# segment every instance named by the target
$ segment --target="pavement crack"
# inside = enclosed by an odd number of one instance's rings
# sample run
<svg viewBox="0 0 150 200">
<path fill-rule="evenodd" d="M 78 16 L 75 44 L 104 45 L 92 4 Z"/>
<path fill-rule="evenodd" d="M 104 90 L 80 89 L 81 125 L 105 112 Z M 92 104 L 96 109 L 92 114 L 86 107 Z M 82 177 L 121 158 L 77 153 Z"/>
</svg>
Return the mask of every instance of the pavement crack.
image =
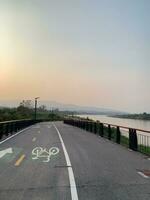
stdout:
<svg viewBox="0 0 150 200">
<path fill-rule="evenodd" d="M 63 185 L 61 186 L 57 185 L 59 186 L 53 185 L 55 186 L 50 186 L 40 187 L 36 187 L 22 188 L 12 188 L 4 189 L 0 189 L 0 193 L 3 192 L 8 192 L 6 191 L 12 192 L 23 191 L 27 190 L 25 191 L 31 191 L 42 190 L 46 190 L 60 188 L 70 188 L 70 186 L 68 185 Z"/>
<path fill-rule="evenodd" d="M 59 166 L 55 165 L 54 168 L 68 168 L 73 166 L 61 165 L 57 165 Z"/>
</svg>

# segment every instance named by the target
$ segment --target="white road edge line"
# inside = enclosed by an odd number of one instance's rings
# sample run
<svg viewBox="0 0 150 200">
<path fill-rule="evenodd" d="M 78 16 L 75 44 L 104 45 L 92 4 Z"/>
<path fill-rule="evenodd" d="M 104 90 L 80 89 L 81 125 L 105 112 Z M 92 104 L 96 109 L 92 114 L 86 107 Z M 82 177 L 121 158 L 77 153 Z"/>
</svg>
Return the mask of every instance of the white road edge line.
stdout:
<svg viewBox="0 0 150 200">
<path fill-rule="evenodd" d="M 76 185 L 73 171 L 72 167 L 68 167 L 69 180 L 70 184 L 71 194 L 72 200 L 78 200 L 78 197 Z M 54 123 L 53 124 L 53 125 L 55 128 L 58 134 L 59 138 L 61 142 L 61 144 L 63 148 L 64 153 L 67 165 L 68 166 L 72 166 L 71 163 L 69 156 L 64 143 L 61 135 L 58 129 Z"/>
<path fill-rule="evenodd" d="M 145 173 L 139 172 L 138 173 L 138 174 L 145 178 L 150 178 L 144 174 Z"/>
<path fill-rule="evenodd" d="M 16 133 L 2 141 L 0 143 L 1 144 L 12 138 L 25 131 L 31 128 L 32 127 L 28 127 L 24 129 L 23 129 L 20 131 Z"/>
</svg>

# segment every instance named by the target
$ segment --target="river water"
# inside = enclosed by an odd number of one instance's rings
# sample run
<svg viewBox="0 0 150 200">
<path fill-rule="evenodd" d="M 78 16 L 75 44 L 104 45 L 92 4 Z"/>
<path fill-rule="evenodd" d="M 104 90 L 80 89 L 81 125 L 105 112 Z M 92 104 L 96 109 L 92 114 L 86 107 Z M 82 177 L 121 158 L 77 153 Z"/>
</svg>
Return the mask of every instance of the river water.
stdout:
<svg viewBox="0 0 150 200">
<path fill-rule="evenodd" d="M 140 120 L 130 119 L 118 118 L 110 117 L 103 115 L 78 115 L 78 116 L 86 118 L 88 117 L 89 119 L 98 120 L 101 122 L 106 123 L 114 124 L 115 125 L 126 126 L 132 128 L 140 129 L 150 131 L 150 121 L 146 120 Z M 145 133 L 147 134 L 146 135 L 148 134 L 150 137 L 150 133 Z"/>
</svg>

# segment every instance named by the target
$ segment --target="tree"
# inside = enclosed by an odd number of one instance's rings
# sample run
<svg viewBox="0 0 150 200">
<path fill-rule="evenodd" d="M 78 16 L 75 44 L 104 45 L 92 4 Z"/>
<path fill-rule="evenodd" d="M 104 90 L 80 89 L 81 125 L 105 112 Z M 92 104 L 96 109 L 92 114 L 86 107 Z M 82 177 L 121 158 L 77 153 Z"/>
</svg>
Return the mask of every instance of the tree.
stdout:
<svg viewBox="0 0 150 200">
<path fill-rule="evenodd" d="M 32 101 L 30 100 L 22 100 L 24 101 L 20 102 L 20 106 L 26 107 L 27 108 L 31 108 L 29 109 L 33 108 L 32 103 Z"/>
<path fill-rule="evenodd" d="M 45 105 L 41 105 L 38 109 L 39 111 L 44 112 L 47 110 Z"/>
<path fill-rule="evenodd" d="M 33 116 L 33 112 L 32 101 L 30 100 L 23 100 L 17 108 L 17 111 L 20 116 L 22 116 L 22 118 L 31 118 Z"/>
</svg>

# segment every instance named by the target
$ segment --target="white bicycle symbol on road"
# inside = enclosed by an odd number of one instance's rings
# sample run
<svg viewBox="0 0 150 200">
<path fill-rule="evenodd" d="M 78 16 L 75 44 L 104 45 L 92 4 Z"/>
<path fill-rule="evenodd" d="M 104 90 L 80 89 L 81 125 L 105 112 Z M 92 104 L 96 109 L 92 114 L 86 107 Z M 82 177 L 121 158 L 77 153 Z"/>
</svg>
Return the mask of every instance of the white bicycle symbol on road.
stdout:
<svg viewBox="0 0 150 200">
<path fill-rule="evenodd" d="M 50 148 L 47 152 L 46 148 L 38 147 L 37 147 L 33 149 L 32 152 L 32 159 L 35 160 L 41 158 L 46 158 L 46 159 L 42 161 L 44 162 L 49 162 L 51 158 L 51 156 L 57 155 L 59 152 L 59 148 L 55 147 Z"/>
</svg>

